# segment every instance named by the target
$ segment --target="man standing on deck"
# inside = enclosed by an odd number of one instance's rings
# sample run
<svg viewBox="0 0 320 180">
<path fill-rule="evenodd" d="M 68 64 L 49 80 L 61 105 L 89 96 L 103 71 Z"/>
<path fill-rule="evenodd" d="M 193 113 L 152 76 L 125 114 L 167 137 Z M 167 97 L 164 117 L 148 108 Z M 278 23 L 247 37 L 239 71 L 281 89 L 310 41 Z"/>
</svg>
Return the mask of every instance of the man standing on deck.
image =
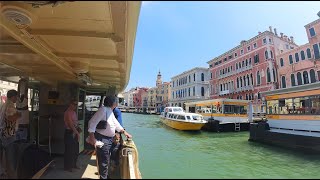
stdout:
<svg viewBox="0 0 320 180">
<path fill-rule="evenodd" d="M 0 111 L 0 163 L 0 178 L 4 175 L 5 171 L 5 167 L 2 167 L 5 165 L 3 155 L 5 154 L 5 150 L 7 146 L 15 141 L 16 139 L 15 133 L 17 120 L 21 117 L 21 113 L 17 112 L 14 103 L 16 103 L 18 97 L 18 92 L 15 90 L 9 90 L 7 93 L 7 99 L 5 103 L 1 106 Z"/>
<path fill-rule="evenodd" d="M 119 159 L 120 141 L 120 133 L 118 132 L 116 132 L 113 141 L 113 143 L 110 149 L 111 149 L 111 158 L 110 156 L 111 164 L 110 162 L 111 167 L 110 174 L 118 174 L 120 173 L 119 168 Z M 117 99 L 116 103 L 117 103 L 115 108 L 113 110 L 114 115 L 117 120 L 122 127 L 123 127 L 122 118 L 122 114 L 121 110 L 117 107 L 119 105 L 119 101 Z M 115 172 L 116 171 L 118 172 Z"/>
</svg>

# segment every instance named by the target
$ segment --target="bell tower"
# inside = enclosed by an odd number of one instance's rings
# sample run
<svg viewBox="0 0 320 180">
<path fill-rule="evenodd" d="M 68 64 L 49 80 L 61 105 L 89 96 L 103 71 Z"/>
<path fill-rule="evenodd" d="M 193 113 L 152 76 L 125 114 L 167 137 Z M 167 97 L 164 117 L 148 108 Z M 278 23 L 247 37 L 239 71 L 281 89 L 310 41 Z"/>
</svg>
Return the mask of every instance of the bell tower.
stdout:
<svg viewBox="0 0 320 180">
<path fill-rule="evenodd" d="M 162 83 L 160 69 L 159 72 L 157 76 L 156 85 L 157 86 L 161 85 Z"/>
</svg>

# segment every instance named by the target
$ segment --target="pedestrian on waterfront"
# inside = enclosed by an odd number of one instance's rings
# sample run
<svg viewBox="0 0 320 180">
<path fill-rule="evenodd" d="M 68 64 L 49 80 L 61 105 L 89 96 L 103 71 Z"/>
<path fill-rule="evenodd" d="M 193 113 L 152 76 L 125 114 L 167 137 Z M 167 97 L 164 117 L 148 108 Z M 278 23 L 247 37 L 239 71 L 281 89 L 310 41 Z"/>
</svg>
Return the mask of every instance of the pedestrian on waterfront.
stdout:
<svg viewBox="0 0 320 180">
<path fill-rule="evenodd" d="M 72 168 L 79 169 L 80 169 L 77 165 L 77 160 L 79 152 L 79 144 L 81 129 L 78 125 L 78 118 L 76 112 L 76 110 L 78 106 L 78 102 L 75 100 L 71 100 L 68 109 L 65 111 L 64 116 L 65 129 L 64 140 L 65 144 L 64 163 L 64 170 L 67 171 L 72 172 Z"/>
<path fill-rule="evenodd" d="M 108 169 L 110 161 L 111 152 L 111 148 L 115 134 L 115 131 L 122 133 L 128 138 L 133 137 L 128 133 L 127 133 L 117 120 L 114 115 L 113 110 L 117 105 L 117 98 L 114 96 L 107 96 L 104 100 L 104 106 L 100 107 L 99 109 L 89 121 L 88 125 L 88 129 L 89 135 L 87 142 L 95 146 L 97 141 L 101 141 L 103 143 L 102 147 L 96 147 L 96 152 L 98 164 L 98 170 L 100 179 L 108 179 Z"/>
</svg>

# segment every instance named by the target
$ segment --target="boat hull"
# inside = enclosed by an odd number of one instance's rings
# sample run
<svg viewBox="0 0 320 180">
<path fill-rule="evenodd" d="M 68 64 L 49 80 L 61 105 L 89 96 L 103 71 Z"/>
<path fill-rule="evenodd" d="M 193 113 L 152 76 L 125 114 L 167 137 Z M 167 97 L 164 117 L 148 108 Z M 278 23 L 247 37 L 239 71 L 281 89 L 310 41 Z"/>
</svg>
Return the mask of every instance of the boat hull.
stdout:
<svg viewBox="0 0 320 180">
<path fill-rule="evenodd" d="M 186 131 L 194 131 L 201 130 L 201 128 L 206 124 L 204 123 L 187 122 L 178 121 L 165 118 L 161 117 L 161 122 L 170 127 L 174 129 Z"/>
</svg>

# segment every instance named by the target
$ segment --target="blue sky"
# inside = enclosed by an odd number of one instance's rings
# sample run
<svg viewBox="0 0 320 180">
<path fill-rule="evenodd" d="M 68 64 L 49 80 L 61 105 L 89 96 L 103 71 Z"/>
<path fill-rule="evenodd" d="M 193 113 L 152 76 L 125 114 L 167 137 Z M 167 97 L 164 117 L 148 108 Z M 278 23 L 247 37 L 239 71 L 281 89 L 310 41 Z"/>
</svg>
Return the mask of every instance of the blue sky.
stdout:
<svg viewBox="0 0 320 180">
<path fill-rule="evenodd" d="M 220 55 L 238 45 L 239 45 L 241 40 L 247 40 L 257 35 L 259 31 L 269 30 L 269 26 L 277 29 L 278 34 L 282 32 L 289 37 L 293 36 L 297 45 L 302 45 L 308 42 L 304 26 L 309 23 L 319 18 L 317 14 L 320 10 L 320 2 L 287 1 L 279 2 L 262 1 L 258 2 L 243 1 L 243 2 L 232 1 L 228 2 L 208 1 L 197 2 L 187 1 L 183 2 L 165 1 L 144 1 L 141 7 L 136 37 L 134 52 L 130 77 L 126 90 L 135 87 L 154 87 L 157 74 L 160 69 L 163 81 L 170 81 L 172 77 L 195 67 L 208 67 L 207 62 L 213 58 Z"/>
</svg>

